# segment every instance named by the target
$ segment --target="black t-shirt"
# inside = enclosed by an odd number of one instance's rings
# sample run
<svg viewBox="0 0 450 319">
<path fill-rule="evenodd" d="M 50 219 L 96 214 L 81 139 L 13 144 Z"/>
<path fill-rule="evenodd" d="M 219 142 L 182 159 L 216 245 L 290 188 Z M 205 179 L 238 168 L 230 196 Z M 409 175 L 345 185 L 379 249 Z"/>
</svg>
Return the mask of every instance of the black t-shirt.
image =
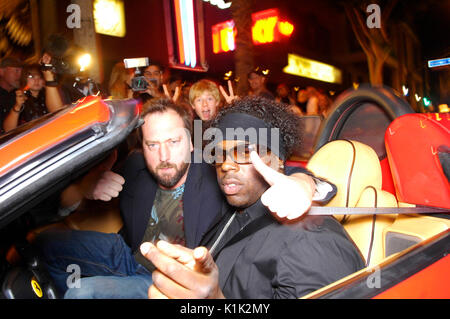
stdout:
<svg viewBox="0 0 450 319">
<path fill-rule="evenodd" d="M 155 198 L 150 217 L 143 237 L 142 242 L 150 242 L 155 243 L 159 240 L 164 240 L 173 244 L 177 244 L 185 246 L 184 223 L 183 208 L 183 197 L 185 184 L 184 184 L 174 190 L 165 190 L 158 188 Z M 140 250 L 136 250 L 134 256 L 136 261 L 151 271 L 155 269 L 152 263 L 147 260 L 140 252 Z"/>
<path fill-rule="evenodd" d="M 48 111 L 45 102 L 45 89 L 41 89 L 37 98 L 33 96 L 27 91 L 26 96 L 27 94 L 27 99 L 24 104 L 24 108 L 20 115 L 18 125 L 20 125 L 35 119 L 39 118 L 48 113 Z"/>
<path fill-rule="evenodd" d="M 268 91 L 264 91 L 259 94 L 259 96 L 267 99 L 274 100 L 275 98 L 275 97 L 271 92 L 267 90 Z"/>
</svg>

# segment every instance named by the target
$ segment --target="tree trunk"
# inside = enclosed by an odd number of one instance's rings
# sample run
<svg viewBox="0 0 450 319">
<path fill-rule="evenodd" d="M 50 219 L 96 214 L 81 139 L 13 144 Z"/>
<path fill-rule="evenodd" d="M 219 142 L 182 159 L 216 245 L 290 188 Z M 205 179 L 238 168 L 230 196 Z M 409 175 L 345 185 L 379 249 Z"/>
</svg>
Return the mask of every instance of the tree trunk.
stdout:
<svg viewBox="0 0 450 319">
<path fill-rule="evenodd" d="M 42 51 L 41 44 L 40 31 L 39 14 L 39 10 L 37 0 L 30 0 L 30 9 L 31 13 L 32 29 L 33 38 L 34 52 L 34 59 L 38 61 L 41 55 L 41 49 Z"/>
<path fill-rule="evenodd" d="M 241 96 L 246 95 L 248 91 L 248 87 L 247 74 L 251 71 L 254 66 L 254 60 L 252 36 L 251 31 L 252 23 L 251 12 L 253 5 L 253 0 L 233 0 L 231 7 L 233 20 L 234 20 L 237 31 L 236 40 L 235 38 L 236 47 L 234 54 L 236 79 L 240 79 L 237 85 L 237 94 Z"/>
<path fill-rule="evenodd" d="M 379 59 L 373 58 L 369 58 L 368 56 L 368 64 L 369 72 L 370 82 L 372 86 L 379 86 L 383 85 L 383 73 L 384 61 Z"/>
<path fill-rule="evenodd" d="M 92 58 L 91 63 L 89 67 L 89 72 L 90 78 L 94 79 L 97 82 L 101 82 L 100 73 L 100 69 L 96 39 L 96 35 L 93 14 L 93 4 L 92 0 L 72 0 L 72 3 L 80 6 L 81 12 L 81 28 L 73 28 L 74 38 L 74 43 L 80 46 L 90 54 Z"/>
</svg>

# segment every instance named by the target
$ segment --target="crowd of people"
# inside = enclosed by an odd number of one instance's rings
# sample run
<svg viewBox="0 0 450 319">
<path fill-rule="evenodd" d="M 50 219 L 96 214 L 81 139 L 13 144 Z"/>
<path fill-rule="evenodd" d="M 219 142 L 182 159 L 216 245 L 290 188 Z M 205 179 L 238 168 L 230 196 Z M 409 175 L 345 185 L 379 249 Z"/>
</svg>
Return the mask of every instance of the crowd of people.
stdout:
<svg viewBox="0 0 450 319">
<path fill-rule="evenodd" d="M 132 80 L 135 75 L 135 70 L 125 68 L 124 62 L 119 62 L 114 65 L 108 81 L 101 85 L 93 82 L 85 72 L 62 80 L 49 69 L 42 66 L 50 63 L 51 58 L 48 54 L 44 54 L 39 63 L 25 65 L 19 60 L 13 57 L 3 58 L 0 62 L 0 127 L 2 134 L 22 124 L 59 109 L 68 104 L 75 102 L 84 96 L 100 94 L 104 97 L 110 97 L 119 99 L 138 98 L 145 102 L 152 98 L 168 97 L 191 110 L 194 117 L 204 120 L 211 120 L 219 109 L 230 104 L 233 100 L 240 98 L 233 93 L 234 83 L 229 80 L 224 89 L 220 84 L 221 80 L 206 76 L 202 80 L 194 82 L 182 78 L 178 75 L 170 76 L 170 70 L 155 61 L 150 60 L 150 65 L 142 68 L 141 72 L 147 83 L 146 89 L 141 91 L 132 90 Z M 267 70 L 257 67 L 248 74 L 249 96 L 260 96 L 289 105 L 290 111 L 298 116 L 309 115 L 317 115 L 325 117 L 331 104 L 331 100 L 328 95 L 313 87 L 309 87 L 296 91 L 283 82 L 278 85 L 274 93 L 267 88 L 268 74 Z"/>
</svg>

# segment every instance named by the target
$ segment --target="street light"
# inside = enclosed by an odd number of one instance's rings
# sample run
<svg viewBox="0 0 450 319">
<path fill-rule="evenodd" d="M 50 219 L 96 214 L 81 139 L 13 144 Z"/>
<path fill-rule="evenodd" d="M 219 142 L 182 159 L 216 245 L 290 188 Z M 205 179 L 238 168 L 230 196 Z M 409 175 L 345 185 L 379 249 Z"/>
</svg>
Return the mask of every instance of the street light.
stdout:
<svg viewBox="0 0 450 319">
<path fill-rule="evenodd" d="M 80 72 L 81 72 L 85 71 L 90 64 L 91 62 L 91 56 L 89 53 L 85 53 L 87 54 L 84 54 L 78 58 L 78 61 L 77 61 L 80 67 Z"/>
</svg>

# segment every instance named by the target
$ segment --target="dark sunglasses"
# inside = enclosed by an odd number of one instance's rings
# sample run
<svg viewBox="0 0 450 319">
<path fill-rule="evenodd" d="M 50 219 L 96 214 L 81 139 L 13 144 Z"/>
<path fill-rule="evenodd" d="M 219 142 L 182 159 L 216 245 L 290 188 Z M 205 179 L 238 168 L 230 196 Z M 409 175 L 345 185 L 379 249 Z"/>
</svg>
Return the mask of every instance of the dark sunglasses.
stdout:
<svg viewBox="0 0 450 319">
<path fill-rule="evenodd" d="M 228 157 L 234 162 L 238 164 L 251 164 L 250 153 L 255 150 L 260 156 L 262 156 L 270 153 L 270 151 L 267 147 L 253 144 L 249 144 L 239 144 L 235 146 L 225 150 L 218 146 L 212 149 L 211 156 L 211 165 L 219 166 L 223 164 Z"/>
</svg>

